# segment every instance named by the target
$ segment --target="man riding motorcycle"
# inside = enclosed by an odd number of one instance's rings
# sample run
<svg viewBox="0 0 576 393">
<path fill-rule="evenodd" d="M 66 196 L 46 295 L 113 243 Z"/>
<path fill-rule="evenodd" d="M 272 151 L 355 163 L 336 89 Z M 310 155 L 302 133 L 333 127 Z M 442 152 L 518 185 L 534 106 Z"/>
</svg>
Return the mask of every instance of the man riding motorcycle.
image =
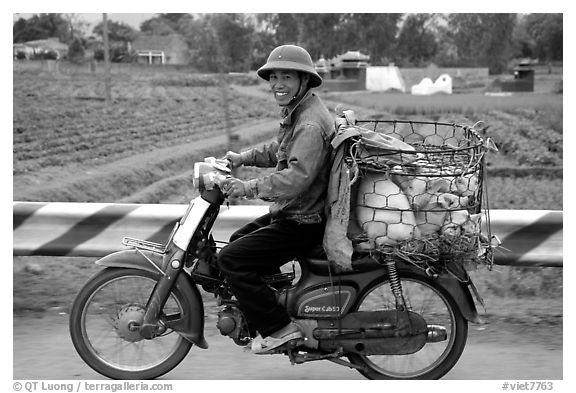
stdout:
<svg viewBox="0 0 576 393">
<path fill-rule="evenodd" d="M 269 213 L 247 225 L 231 236 L 231 242 L 220 251 L 217 261 L 247 320 L 261 334 L 251 343 L 253 353 L 264 353 L 302 337 L 299 327 L 293 323 L 284 307 L 279 304 L 273 290 L 263 281 L 262 276 L 276 271 L 289 260 L 322 242 L 325 223 L 325 204 L 330 168 L 331 148 L 330 143 L 334 135 L 334 119 L 320 99 L 311 89 L 321 85 L 322 80 L 316 71 L 310 55 L 305 49 L 294 45 L 284 45 L 276 48 L 270 53 L 266 64 L 257 71 L 258 76 L 269 82 L 272 93 L 281 110 L 282 118 L 276 140 L 266 145 L 238 153 L 228 152 L 226 156 L 234 167 L 244 166 L 273 167 L 277 168 L 272 174 L 247 181 L 232 178 L 223 183 L 223 190 L 228 197 L 258 198 L 272 202 Z"/>
</svg>

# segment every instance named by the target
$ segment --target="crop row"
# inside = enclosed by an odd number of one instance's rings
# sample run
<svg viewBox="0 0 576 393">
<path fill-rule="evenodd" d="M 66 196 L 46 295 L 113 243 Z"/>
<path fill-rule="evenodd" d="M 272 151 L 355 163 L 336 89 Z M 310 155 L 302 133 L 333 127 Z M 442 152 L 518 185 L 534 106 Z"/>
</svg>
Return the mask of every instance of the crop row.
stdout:
<svg viewBox="0 0 576 393">
<path fill-rule="evenodd" d="M 487 180 L 488 194 L 484 201 L 490 209 L 506 209 L 563 210 L 563 182 L 561 178 L 528 178 L 494 177 L 490 176 Z"/>
<path fill-rule="evenodd" d="M 490 119 L 489 128 L 487 134 L 495 140 L 501 153 L 507 155 L 514 157 L 519 165 L 541 165 L 562 166 L 563 152 L 563 138 L 561 121 L 557 128 L 550 127 L 548 123 L 543 124 L 539 122 L 540 118 L 531 118 L 519 115 L 519 113 L 509 113 L 498 111 L 491 111 L 487 114 Z M 561 111 L 558 117 L 562 118 Z"/>
<path fill-rule="evenodd" d="M 53 166 L 59 166 L 105 158 L 110 160 L 153 149 L 201 139 L 224 131 L 226 120 L 224 110 L 222 89 L 214 87 L 192 88 L 152 86 L 148 83 L 139 82 L 132 86 L 121 83 L 123 94 L 113 94 L 114 104 L 108 108 L 102 100 L 97 99 L 99 85 L 94 81 L 61 81 L 49 79 L 41 81 L 47 86 L 34 88 L 38 80 L 15 80 L 13 130 L 14 170 L 15 174 Z M 271 114 L 274 107 L 260 99 L 242 96 L 236 91 L 227 91 L 229 118 L 232 125 L 249 120 L 264 118 Z M 153 89 L 153 94 L 144 92 Z"/>
</svg>

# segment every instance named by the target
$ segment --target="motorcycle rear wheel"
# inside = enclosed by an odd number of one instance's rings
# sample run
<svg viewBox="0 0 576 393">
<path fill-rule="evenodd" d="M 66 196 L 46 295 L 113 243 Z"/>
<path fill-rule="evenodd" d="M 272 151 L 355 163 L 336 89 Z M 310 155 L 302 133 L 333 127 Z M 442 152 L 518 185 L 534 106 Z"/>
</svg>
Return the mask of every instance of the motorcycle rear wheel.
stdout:
<svg viewBox="0 0 576 393">
<path fill-rule="evenodd" d="M 431 343 L 427 343 L 418 352 L 408 355 L 369 355 L 349 354 L 348 358 L 354 364 L 361 367 L 358 371 L 368 379 L 439 379 L 452 369 L 460 357 L 466 344 L 468 332 L 468 322 L 462 315 L 453 297 L 441 286 L 434 279 L 417 274 L 407 272 L 399 274 L 405 300 L 409 310 L 420 314 L 426 321 L 428 325 L 438 325 L 446 327 L 447 340 Z M 387 279 L 373 284 L 365 293 L 357 303 L 354 311 L 395 310 L 395 300 Z"/>
<path fill-rule="evenodd" d="M 72 342 L 80 357 L 93 369 L 104 376 L 114 379 L 151 379 L 156 378 L 168 372 L 178 365 L 187 355 L 192 345 L 189 341 L 170 329 L 163 330 L 160 335 L 150 340 L 141 338 L 136 327 L 142 320 L 148 299 L 160 275 L 146 271 L 131 269 L 105 268 L 90 279 L 78 294 L 72 306 L 69 325 Z M 174 287 L 162 311 L 164 315 L 181 314 L 183 310 L 191 309 L 190 302 Z"/>
</svg>

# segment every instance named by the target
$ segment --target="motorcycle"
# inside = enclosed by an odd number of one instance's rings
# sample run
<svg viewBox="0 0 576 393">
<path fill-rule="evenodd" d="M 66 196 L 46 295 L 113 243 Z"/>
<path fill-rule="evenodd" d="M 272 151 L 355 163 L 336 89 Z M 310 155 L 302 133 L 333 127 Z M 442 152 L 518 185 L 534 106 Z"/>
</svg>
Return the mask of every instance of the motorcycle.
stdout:
<svg viewBox="0 0 576 393">
<path fill-rule="evenodd" d="M 191 200 L 186 212 L 176 224 L 165 244 L 124 237 L 123 242 L 128 248 L 101 258 L 96 263 L 105 268 L 94 275 L 78 293 L 72 306 L 69 325 L 72 342 L 79 356 L 98 373 L 113 379 L 154 379 L 172 370 L 186 357 L 193 345 L 205 350 L 209 347 L 204 335 L 204 305 L 200 288 L 214 295 L 220 308 L 216 325 L 221 334 L 230 338 L 238 345 L 246 347 L 257 334 L 244 317 L 217 265 L 217 243 L 211 235 L 211 230 L 226 199 L 219 186 L 231 173 L 226 161 L 211 158 L 194 165 L 194 185 L 200 195 Z M 368 379 L 439 379 L 456 365 L 466 345 L 469 321 L 478 322 L 470 278 L 464 281 L 447 274 L 433 274 L 399 260 L 383 260 L 370 253 L 359 253 L 354 256 L 352 272 L 336 272 L 320 250 L 312 250 L 288 262 L 279 273 L 264 278 L 303 332 L 303 340 L 290 342 L 270 352 L 287 356 L 292 364 L 324 360 L 355 369 Z"/>
</svg>

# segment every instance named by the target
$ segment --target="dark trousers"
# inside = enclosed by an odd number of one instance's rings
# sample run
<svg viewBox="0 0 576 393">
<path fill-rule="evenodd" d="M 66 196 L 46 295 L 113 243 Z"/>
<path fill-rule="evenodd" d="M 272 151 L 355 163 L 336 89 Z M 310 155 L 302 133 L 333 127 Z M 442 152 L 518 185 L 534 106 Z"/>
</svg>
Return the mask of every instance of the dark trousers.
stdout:
<svg viewBox="0 0 576 393">
<path fill-rule="evenodd" d="M 291 320 L 289 315 L 283 306 L 278 303 L 275 293 L 262 279 L 263 275 L 277 273 L 280 267 L 295 257 L 321 243 L 323 238 L 324 224 L 299 224 L 293 221 L 284 219 L 272 219 L 271 215 L 267 214 L 246 225 L 231 236 L 231 242 L 221 250 L 218 256 L 218 264 L 229 284 L 232 292 L 240 303 L 240 308 L 252 326 L 264 337 L 268 336 L 288 324 Z"/>
</svg>

